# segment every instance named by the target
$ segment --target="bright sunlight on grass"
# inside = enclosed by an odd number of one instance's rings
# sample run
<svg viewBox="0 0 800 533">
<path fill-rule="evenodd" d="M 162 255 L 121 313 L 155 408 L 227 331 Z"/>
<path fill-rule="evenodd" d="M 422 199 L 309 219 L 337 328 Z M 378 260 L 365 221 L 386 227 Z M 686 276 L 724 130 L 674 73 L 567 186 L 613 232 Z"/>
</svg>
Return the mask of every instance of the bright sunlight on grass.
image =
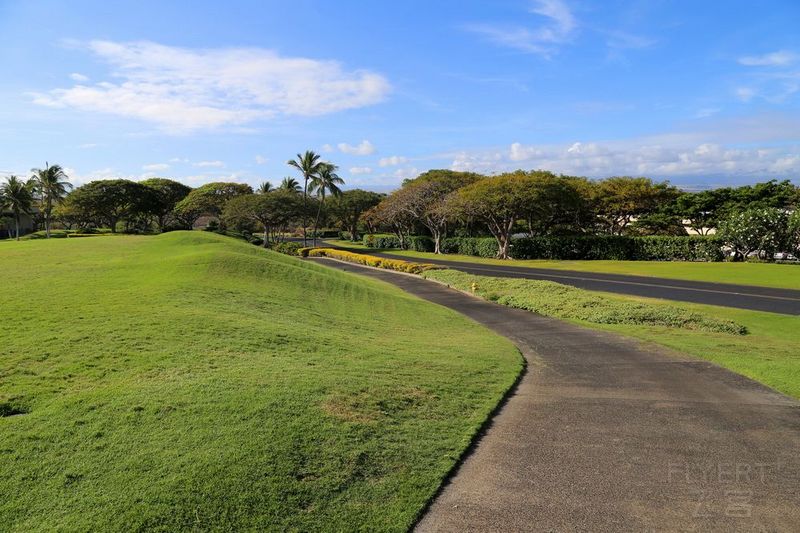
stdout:
<svg viewBox="0 0 800 533">
<path fill-rule="evenodd" d="M 511 343 L 449 310 L 418 300 L 388 285 L 328 269 L 210 233 L 175 232 L 155 237 L 72 239 L 4 243 L 0 251 L 3 285 L 0 306 L 5 311 L 0 351 L 0 529 L 20 531 L 85 530 L 348 530 L 356 524 L 363 530 L 406 530 L 520 371 L 522 359 Z"/>
</svg>

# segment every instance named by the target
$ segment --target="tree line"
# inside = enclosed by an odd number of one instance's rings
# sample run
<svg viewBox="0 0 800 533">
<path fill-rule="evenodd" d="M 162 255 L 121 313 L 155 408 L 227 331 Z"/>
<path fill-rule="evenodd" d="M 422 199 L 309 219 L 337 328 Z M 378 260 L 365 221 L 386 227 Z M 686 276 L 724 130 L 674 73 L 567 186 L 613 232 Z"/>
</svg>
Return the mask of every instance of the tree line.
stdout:
<svg viewBox="0 0 800 533">
<path fill-rule="evenodd" d="M 214 182 L 194 188 L 166 178 L 154 178 L 138 182 L 123 179 L 95 180 L 72 190 L 61 166 L 55 165 L 33 170 L 29 181 L 10 176 L 0 187 L 0 206 L 15 219 L 18 236 L 20 214 L 33 213 L 48 237 L 53 223 L 67 229 L 106 227 L 112 231 L 149 232 L 192 228 L 201 217 L 208 217 L 213 227 L 247 235 L 260 234 L 259 240 L 265 247 L 282 240 L 288 233 L 302 234 L 304 240 L 317 237 L 321 229 L 334 225 L 354 241 L 360 233 L 392 232 L 404 247 L 412 235 L 430 235 L 437 254 L 445 237 L 493 236 L 497 244 L 497 257 L 508 258 L 513 236 L 615 235 L 707 235 L 713 232 L 727 243 L 739 259 L 756 252 L 798 249 L 800 191 L 791 182 L 773 180 L 753 185 L 684 192 L 665 181 L 623 176 L 597 180 L 542 171 L 516 171 L 493 176 L 446 170 L 431 170 L 404 182 L 400 188 L 387 195 L 358 189 L 343 191 L 344 180 L 338 175 L 338 168 L 310 150 L 287 162 L 300 175 L 302 182 L 287 176 L 277 187 L 265 181 L 254 190 L 249 184 Z"/>
<path fill-rule="evenodd" d="M 559 175 L 546 171 L 516 171 L 493 176 L 446 170 L 431 170 L 405 183 L 365 214 L 364 221 L 371 229 L 393 232 L 403 247 L 411 235 L 428 234 L 434 240 L 434 252 L 441 253 L 441 242 L 445 235 L 464 236 L 492 235 L 497 243 L 497 257 L 508 259 L 513 235 L 524 234 L 531 237 L 557 235 L 657 235 L 688 236 L 690 232 L 702 236 L 715 233 L 741 258 L 758 251 L 798 250 L 800 246 L 800 215 L 796 209 L 800 201 L 800 190 L 790 182 L 774 180 L 747 186 L 721 188 L 698 192 L 682 191 L 665 181 L 659 182 L 643 177 L 613 177 L 597 181 L 582 177 Z"/>
</svg>

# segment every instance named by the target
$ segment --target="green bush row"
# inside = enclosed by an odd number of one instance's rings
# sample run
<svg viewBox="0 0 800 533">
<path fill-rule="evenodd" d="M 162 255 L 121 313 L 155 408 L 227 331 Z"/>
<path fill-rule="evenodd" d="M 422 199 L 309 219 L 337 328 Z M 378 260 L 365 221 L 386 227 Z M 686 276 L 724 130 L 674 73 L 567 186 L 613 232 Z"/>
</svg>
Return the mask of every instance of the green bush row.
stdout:
<svg viewBox="0 0 800 533">
<path fill-rule="evenodd" d="M 273 250 L 287 255 L 297 256 L 300 255 L 299 251 L 304 248 L 303 244 L 298 242 L 289 241 L 287 242 L 282 242 L 274 243 L 269 247 Z"/>
<path fill-rule="evenodd" d="M 545 236 L 539 237 L 514 239 L 511 248 L 511 256 L 516 259 L 594 260 L 674 261 L 723 261 L 722 241 L 712 237 L 666 236 Z M 449 238 L 442 241 L 442 252 L 447 253 L 469 255 L 491 258 L 497 254 L 497 244 L 494 238 Z"/>
<path fill-rule="evenodd" d="M 381 249 L 400 248 L 400 241 L 398 237 L 392 234 L 368 234 L 363 237 L 362 242 L 366 247 Z M 407 250 L 425 252 L 433 252 L 435 247 L 433 239 L 426 236 L 411 236 L 406 239 Z"/>
</svg>

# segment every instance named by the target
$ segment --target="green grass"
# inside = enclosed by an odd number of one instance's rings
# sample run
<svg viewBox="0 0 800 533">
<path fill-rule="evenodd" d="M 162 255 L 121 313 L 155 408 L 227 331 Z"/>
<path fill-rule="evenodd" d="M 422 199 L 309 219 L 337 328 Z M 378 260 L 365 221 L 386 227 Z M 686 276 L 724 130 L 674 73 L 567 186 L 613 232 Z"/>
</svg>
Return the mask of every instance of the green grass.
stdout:
<svg viewBox="0 0 800 533">
<path fill-rule="evenodd" d="M 453 312 L 412 297 L 391 286 L 305 262 L 208 232 L 177 232 L 155 237 L 37 240 L 6 244 L 0 250 L 3 290 L 0 301 L 4 314 L 0 359 L 0 527 L 3 531 L 101 530 L 406 530 L 521 370 L 521 358 L 511 343 Z"/>
<path fill-rule="evenodd" d="M 384 253 L 421 260 L 434 259 L 444 261 L 469 262 L 480 264 L 514 266 L 563 270 L 657 277 L 664 278 L 782 288 L 800 290 L 800 265 L 759 263 L 721 263 L 645 261 L 615 261 L 607 260 L 585 261 L 533 260 L 502 260 L 455 254 L 436 254 L 424 252 L 393 250 L 375 250 L 358 243 L 336 240 L 327 240 L 333 245 L 367 251 L 380 251 Z"/>
<path fill-rule="evenodd" d="M 645 276 L 675 279 L 794 289 L 800 290 L 800 265 L 757 263 L 735 263 L 723 262 L 715 263 L 693 262 L 629 261 L 612 261 L 608 260 L 586 261 L 526 260 L 501 260 L 451 254 L 435 254 L 423 252 L 392 250 L 385 250 L 387 254 L 424 259 L 470 262 L 482 264 L 516 266 L 564 270 Z"/>
<path fill-rule="evenodd" d="M 760 382 L 795 398 L 800 397 L 800 317 L 753 311 L 678 302 L 666 304 L 659 300 L 615 295 L 569 288 L 570 297 L 564 300 L 562 291 L 539 285 L 556 283 L 474 276 L 451 270 L 425 272 L 425 276 L 435 278 L 466 290 L 474 280 L 479 284 L 479 295 L 511 306 L 539 310 L 552 316 L 559 316 L 579 325 L 614 332 L 639 339 L 646 343 L 654 343 L 715 363 Z M 719 331 L 708 331 L 702 328 L 673 327 L 648 323 L 598 323 L 597 318 L 609 309 L 580 309 L 581 304 L 613 301 L 632 309 L 642 305 L 657 309 L 667 307 L 682 310 L 686 316 L 693 314 L 742 325 L 747 329 L 748 335 L 729 334 L 724 328 Z M 622 315 L 630 312 L 623 310 Z"/>
<path fill-rule="evenodd" d="M 473 291 L 483 298 L 508 306 L 528 310 L 542 315 L 601 324 L 624 324 L 658 326 L 742 335 L 747 333 L 745 327 L 733 321 L 720 319 L 709 313 L 687 312 L 683 308 L 661 301 L 646 302 L 642 301 L 635 302 L 620 296 L 592 292 L 549 281 L 478 276 L 451 269 L 424 271 L 423 277 L 441 282 L 465 291 Z"/>
</svg>

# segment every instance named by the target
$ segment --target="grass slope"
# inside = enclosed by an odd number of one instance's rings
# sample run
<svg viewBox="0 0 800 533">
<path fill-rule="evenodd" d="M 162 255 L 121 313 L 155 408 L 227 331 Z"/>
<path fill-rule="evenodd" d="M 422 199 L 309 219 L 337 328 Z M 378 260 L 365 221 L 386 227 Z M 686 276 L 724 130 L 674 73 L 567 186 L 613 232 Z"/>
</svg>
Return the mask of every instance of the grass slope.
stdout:
<svg viewBox="0 0 800 533">
<path fill-rule="evenodd" d="M 756 263 L 722 263 L 646 261 L 604 261 L 508 260 L 500 260 L 453 254 L 435 254 L 423 252 L 392 250 L 380 250 L 388 254 L 412 258 L 416 260 L 437 260 L 538 268 L 657 277 L 661 278 L 723 283 L 782 288 L 800 290 L 800 265 Z M 370 248 L 345 241 L 328 241 L 332 244 L 366 251 Z"/>
<path fill-rule="evenodd" d="M 551 282 L 475 276 L 452 270 L 432 270 L 423 275 L 468 291 L 473 281 L 478 283 L 478 295 L 509 306 L 523 308 L 558 317 L 583 326 L 611 331 L 668 347 L 715 363 L 760 382 L 795 398 L 800 398 L 800 319 L 794 316 L 678 302 L 665 303 L 661 300 L 631 297 L 566 287 Z M 737 329 L 724 326 L 729 324 L 745 326 L 748 335 L 733 334 Z"/>
<path fill-rule="evenodd" d="M 406 295 L 393 287 L 311 264 L 213 234 L 181 232 L 159 236 L 37 241 L 5 244 L 0 250 L 3 289 L 0 299 L 5 318 L 0 345 L 0 406 L 0 529 L 13 531 L 247 529 L 294 530 L 406 530 L 521 369 L 521 358 L 510 343 L 452 312 Z"/>
</svg>

